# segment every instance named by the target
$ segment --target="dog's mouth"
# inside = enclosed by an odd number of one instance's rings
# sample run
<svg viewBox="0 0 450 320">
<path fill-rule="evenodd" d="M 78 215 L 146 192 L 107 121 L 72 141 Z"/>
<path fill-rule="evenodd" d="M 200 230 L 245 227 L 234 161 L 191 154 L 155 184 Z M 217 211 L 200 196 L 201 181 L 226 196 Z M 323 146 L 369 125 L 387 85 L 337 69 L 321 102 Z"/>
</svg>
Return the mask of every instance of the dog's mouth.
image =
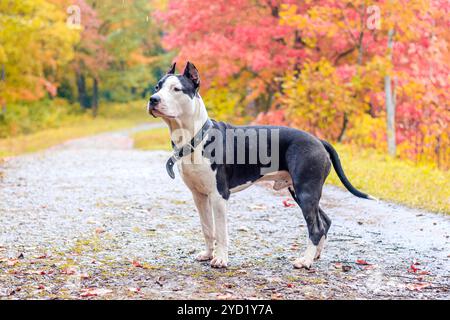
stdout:
<svg viewBox="0 0 450 320">
<path fill-rule="evenodd" d="M 176 117 L 169 115 L 168 115 L 161 112 L 155 109 L 151 109 L 149 112 L 152 116 L 156 118 L 159 117 L 172 119 Z"/>
</svg>

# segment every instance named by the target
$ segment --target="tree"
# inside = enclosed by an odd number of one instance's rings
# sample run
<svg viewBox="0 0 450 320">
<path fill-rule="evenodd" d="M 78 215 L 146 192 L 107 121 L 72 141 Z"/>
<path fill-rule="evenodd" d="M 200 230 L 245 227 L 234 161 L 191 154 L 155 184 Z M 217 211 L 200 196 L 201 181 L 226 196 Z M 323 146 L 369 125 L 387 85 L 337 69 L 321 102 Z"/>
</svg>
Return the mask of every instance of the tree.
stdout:
<svg viewBox="0 0 450 320">
<path fill-rule="evenodd" d="M 339 140 L 351 141 L 363 145 L 386 149 L 386 102 L 396 99 L 395 136 L 399 155 L 419 159 L 423 157 L 443 163 L 449 158 L 449 134 L 446 128 L 449 118 L 449 88 L 448 23 L 445 19 L 449 9 L 448 2 L 438 0 L 388 1 L 373 2 L 366 0 L 347 1 L 335 0 L 303 1 L 237 0 L 228 1 L 178 0 L 169 2 L 167 9 L 156 14 L 165 24 L 166 33 L 164 43 L 167 49 L 178 50 L 178 59 L 199 61 L 208 90 L 206 97 L 215 110 L 229 110 L 234 105 L 244 104 L 245 113 L 250 115 L 270 109 L 277 118 L 298 126 L 310 128 L 318 134 Z M 395 79 L 395 93 L 389 87 L 386 101 L 385 84 L 391 85 L 391 79 Z M 225 103 L 223 98 L 228 87 L 233 103 Z M 392 50 L 387 46 L 390 30 L 396 30 L 392 37 Z M 276 109 L 284 110 L 286 117 L 280 117 Z M 234 108 L 240 112 L 244 108 Z"/>
<path fill-rule="evenodd" d="M 65 13 L 52 3 L 42 0 L 28 0 L 20 1 L 0 0 L 0 66 L 2 66 L 4 81 L 0 81 L 0 104 L 4 105 L 8 102 L 20 100 L 35 100 L 43 97 L 47 93 L 51 95 L 56 95 L 57 80 L 56 76 L 58 69 L 73 58 L 73 45 L 78 41 L 78 32 L 67 28 Z"/>
<path fill-rule="evenodd" d="M 180 1 L 170 1 L 166 11 L 157 13 L 157 17 L 163 21 L 166 32 L 163 42 L 167 50 L 178 50 L 178 59 L 195 61 L 202 69 L 206 85 L 213 83 L 218 90 L 227 83 L 239 79 L 244 101 L 248 103 L 252 102 L 255 106 L 255 113 L 259 110 L 268 110 L 274 102 L 275 94 L 280 87 L 275 78 L 283 75 L 286 70 L 295 69 L 303 56 L 303 42 L 293 27 L 279 24 L 279 13 L 281 9 L 281 3 L 289 3 L 294 1 L 260 0 L 253 1 L 235 0 L 221 0 L 212 2 L 207 0 L 184 0 Z"/>
<path fill-rule="evenodd" d="M 154 23 L 150 13 L 152 9 L 152 2 L 147 0 L 125 1 L 112 1 L 86 0 L 96 11 L 101 23 L 98 29 L 99 34 L 105 39 L 104 46 L 109 56 L 108 67 L 100 76 L 103 82 L 103 94 L 106 98 L 119 101 L 126 101 L 134 97 L 143 95 L 151 88 L 151 84 L 155 82 L 157 76 L 161 75 L 170 59 L 164 52 L 160 44 L 160 30 Z"/>
</svg>

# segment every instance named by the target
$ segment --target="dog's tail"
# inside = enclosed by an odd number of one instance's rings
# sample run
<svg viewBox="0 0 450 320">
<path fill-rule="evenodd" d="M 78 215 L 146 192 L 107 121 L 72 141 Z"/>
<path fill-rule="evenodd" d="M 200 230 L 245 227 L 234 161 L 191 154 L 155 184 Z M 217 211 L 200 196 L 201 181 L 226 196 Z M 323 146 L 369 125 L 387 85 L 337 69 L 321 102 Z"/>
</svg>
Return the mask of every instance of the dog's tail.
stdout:
<svg viewBox="0 0 450 320">
<path fill-rule="evenodd" d="M 334 168 L 340 180 L 349 192 L 358 197 L 366 199 L 377 200 L 377 199 L 367 194 L 360 191 L 353 186 L 348 179 L 345 174 L 340 161 L 339 156 L 337 152 L 330 143 L 326 142 L 328 141 L 320 140 L 329 154 Z"/>
</svg>

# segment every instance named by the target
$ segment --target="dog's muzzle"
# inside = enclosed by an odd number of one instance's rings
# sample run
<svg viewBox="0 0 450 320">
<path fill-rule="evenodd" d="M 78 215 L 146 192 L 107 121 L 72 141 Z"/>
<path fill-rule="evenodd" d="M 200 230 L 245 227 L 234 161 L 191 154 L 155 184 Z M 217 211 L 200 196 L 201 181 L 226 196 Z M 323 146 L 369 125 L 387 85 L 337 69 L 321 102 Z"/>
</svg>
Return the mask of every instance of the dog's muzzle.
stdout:
<svg viewBox="0 0 450 320">
<path fill-rule="evenodd" d="M 152 96 L 151 96 L 149 101 L 147 105 L 147 109 L 148 113 L 152 115 L 152 116 L 156 118 L 152 111 L 154 110 L 156 106 L 160 103 L 161 99 L 158 95 L 154 95 Z"/>
</svg>

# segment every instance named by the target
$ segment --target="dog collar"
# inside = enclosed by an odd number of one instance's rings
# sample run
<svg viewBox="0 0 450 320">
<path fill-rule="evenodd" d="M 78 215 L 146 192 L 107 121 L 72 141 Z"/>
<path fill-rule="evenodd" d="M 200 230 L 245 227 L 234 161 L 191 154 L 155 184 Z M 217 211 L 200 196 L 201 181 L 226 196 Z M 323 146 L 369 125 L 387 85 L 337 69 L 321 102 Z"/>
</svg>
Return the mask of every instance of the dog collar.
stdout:
<svg viewBox="0 0 450 320">
<path fill-rule="evenodd" d="M 212 121 L 208 118 L 199 131 L 193 137 L 188 144 L 186 144 L 179 148 L 176 147 L 172 140 L 171 142 L 174 150 L 174 154 L 170 157 L 166 163 L 166 169 L 169 176 L 174 180 L 175 176 L 173 169 L 174 164 L 180 159 L 185 156 L 191 154 L 194 150 L 203 140 L 207 132 L 211 129 L 213 125 Z"/>
</svg>

